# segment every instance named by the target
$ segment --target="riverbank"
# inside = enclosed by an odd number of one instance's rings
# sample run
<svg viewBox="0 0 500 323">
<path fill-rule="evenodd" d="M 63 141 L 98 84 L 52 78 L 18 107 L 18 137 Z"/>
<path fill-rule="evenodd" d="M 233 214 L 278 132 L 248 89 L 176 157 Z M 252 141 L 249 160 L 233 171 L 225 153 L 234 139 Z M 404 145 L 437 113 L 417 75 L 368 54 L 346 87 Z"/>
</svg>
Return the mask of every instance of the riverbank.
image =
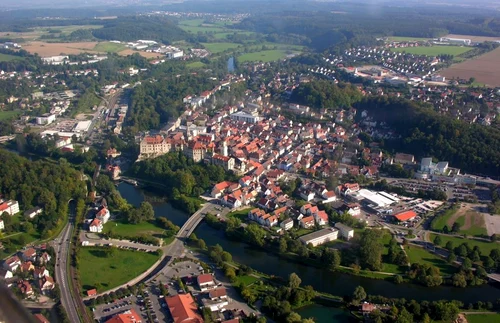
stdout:
<svg viewBox="0 0 500 323">
<path fill-rule="evenodd" d="M 443 299 L 451 300 L 455 299 L 466 303 L 480 301 L 494 301 L 500 298 L 500 290 L 492 285 L 475 286 L 464 288 L 459 288 L 444 286 L 429 288 L 418 285 L 405 283 L 397 285 L 387 280 L 375 279 L 351 275 L 337 271 L 333 272 L 299 263 L 294 262 L 288 259 L 278 257 L 265 251 L 250 247 L 246 244 L 241 242 L 228 240 L 222 231 L 213 229 L 203 222 L 198 227 L 195 232 L 199 239 L 203 239 L 207 245 L 213 245 L 220 244 L 224 249 L 232 254 L 234 261 L 248 266 L 266 274 L 285 278 L 293 272 L 298 273 L 305 285 L 312 285 L 318 292 L 333 293 L 340 296 L 350 295 L 355 288 L 360 285 L 364 287 L 368 294 L 375 295 L 381 295 L 386 297 L 433 301 Z M 156 216 L 165 216 L 175 224 L 181 226 L 187 219 L 188 215 L 174 208 L 168 203 L 152 203 Z M 123 197 L 131 204 L 137 206 L 145 199 L 148 193 L 128 184 L 120 184 L 118 188 Z"/>
</svg>

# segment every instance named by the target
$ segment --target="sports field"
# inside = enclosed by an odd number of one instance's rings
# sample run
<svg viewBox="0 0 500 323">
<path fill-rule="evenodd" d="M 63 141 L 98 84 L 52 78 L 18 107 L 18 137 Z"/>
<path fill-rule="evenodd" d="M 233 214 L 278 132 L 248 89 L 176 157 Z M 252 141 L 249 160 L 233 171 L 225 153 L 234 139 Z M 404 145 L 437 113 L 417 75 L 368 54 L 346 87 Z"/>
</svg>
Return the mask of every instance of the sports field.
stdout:
<svg viewBox="0 0 500 323">
<path fill-rule="evenodd" d="M 423 46 L 419 47 L 397 48 L 391 48 L 391 51 L 396 52 L 405 52 L 410 54 L 421 55 L 431 56 L 446 55 L 452 55 L 456 56 L 464 53 L 470 51 L 473 47 L 455 46 L 432 46 L 426 47 Z"/>
<path fill-rule="evenodd" d="M 122 51 L 126 49 L 125 45 L 116 43 L 106 42 L 100 42 L 92 49 L 99 52 L 109 52 L 114 53 Z"/>
<path fill-rule="evenodd" d="M 82 289 L 84 293 L 88 290 L 96 288 L 99 293 L 113 288 L 125 283 L 138 276 L 152 266 L 158 259 L 156 254 L 119 249 L 115 248 L 83 247 L 79 249 L 78 258 L 78 267 Z M 109 252 L 110 248 L 114 251 Z"/>
</svg>

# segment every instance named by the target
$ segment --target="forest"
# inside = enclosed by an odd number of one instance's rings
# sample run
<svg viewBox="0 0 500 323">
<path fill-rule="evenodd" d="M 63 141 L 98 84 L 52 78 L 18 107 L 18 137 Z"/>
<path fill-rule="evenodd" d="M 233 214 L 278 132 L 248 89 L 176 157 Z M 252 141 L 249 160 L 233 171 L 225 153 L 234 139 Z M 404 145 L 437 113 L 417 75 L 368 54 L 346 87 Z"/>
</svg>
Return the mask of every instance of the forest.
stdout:
<svg viewBox="0 0 500 323">
<path fill-rule="evenodd" d="M 500 166 L 500 151 L 495 147 L 500 147 L 500 130 L 494 127 L 487 127 L 476 124 L 469 124 L 460 120 L 456 120 L 437 114 L 430 107 L 404 99 L 381 97 L 369 97 L 354 105 L 358 110 L 358 117 L 364 109 L 374 120 L 386 122 L 388 126 L 396 131 L 398 138 L 383 140 L 384 148 L 394 152 L 402 152 L 414 154 L 418 158 L 431 156 L 443 161 L 448 161 L 451 167 L 456 167 L 473 174 L 498 175 L 498 170 Z"/>
<path fill-rule="evenodd" d="M 185 75 L 187 76 L 177 77 L 173 76 L 159 80 L 156 82 L 148 83 L 135 87 L 130 98 L 130 108 L 126 119 L 127 131 L 134 133 L 141 131 L 155 129 L 159 129 L 160 125 L 178 117 L 182 113 L 184 106 L 182 100 L 186 95 L 198 95 L 204 91 L 213 89 L 216 83 L 204 76 L 192 75 Z"/>
<path fill-rule="evenodd" d="M 332 82 L 324 80 L 316 80 L 309 83 L 302 84 L 292 92 L 290 100 L 291 102 L 309 106 L 314 109 L 325 109 L 348 108 L 361 99 L 362 95 L 356 87 L 350 84 L 344 83 L 335 84 Z"/>
<path fill-rule="evenodd" d="M 136 163 L 129 169 L 128 173 L 130 176 L 152 181 L 160 184 L 166 189 L 165 194 L 172 199 L 173 204 L 189 213 L 194 213 L 198 208 L 200 203 L 198 197 L 215 184 L 226 179 L 230 179 L 230 175 L 227 175 L 222 167 L 213 165 L 205 165 L 201 163 L 196 163 L 191 159 L 183 155 L 182 152 L 173 152 L 154 159 L 145 160 Z"/>
<path fill-rule="evenodd" d="M 36 229 L 41 235 L 42 238 L 47 238 L 54 234 L 58 227 L 63 224 L 68 214 L 68 203 L 69 199 L 86 198 L 86 185 L 82 178 L 82 173 L 73 169 L 65 159 L 61 159 L 57 162 L 50 162 L 41 160 L 37 161 L 32 161 L 0 148 L 0 163 L 2 166 L 0 169 L 0 194 L 2 194 L 4 199 L 10 199 L 17 200 L 20 205 L 21 212 L 37 206 L 42 207 L 45 211 L 35 218 L 33 223 Z"/>
</svg>

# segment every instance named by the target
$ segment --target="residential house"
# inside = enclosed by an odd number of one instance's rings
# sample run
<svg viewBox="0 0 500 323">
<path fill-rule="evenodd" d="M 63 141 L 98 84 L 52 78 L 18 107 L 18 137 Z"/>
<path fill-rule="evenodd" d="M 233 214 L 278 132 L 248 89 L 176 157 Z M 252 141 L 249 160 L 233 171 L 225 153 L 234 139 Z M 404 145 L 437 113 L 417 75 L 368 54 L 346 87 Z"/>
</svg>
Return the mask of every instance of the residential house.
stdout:
<svg viewBox="0 0 500 323">
<path fill-rule="evenodd" d="M 51 258 L 51 257 L 47 252 L 43 252 L 38 258 L 38 261 L 43 264 L 45 264 L 49 262 L 50 262 Z"/>
<path fill-rule="evenodd" d="M 394 163 L 402 164 L 405 165 L 410 164 L 414 164 L 415 162 L 415 160 L 414 155 L 401 153 L 396 153 L 395 157 L 394 158 Z"/>
<path fill-rule="evenodd" d="M 167 297 L 165 299 L 174 323 L 203 323 L 204 321 L 200 314 L 197 311 L 198 307 L 191 294 L 178 294 L 178 295 Z"/>
<path fill-rule="evenodd" d="M 208 299 L 202 299 L 203 307 L 208 308 L 213 312 L 218 311 L 222 309 L 229 304 L 227 295 L 226 290 L 225 288 L 218 288 L 210 291 L 208 295 Z"/>
<path fill-rule="evenodd" d="M 299 226 L 303 228 L 310 228 L 314 226 L 315 222 L 314 216 L 312 215 L 303 218 L 299 220 Z"/>
<path fill-rule="evenodd" d="M 328 216 L 326 212 L 324 211 L 319 211 L 315 213 L 314 212 L 313 216 L 317 224 L 321 226 L 326 225 L 328 222 Z"/>
<path fill-rule="evenodd" d="M 20 265 L 21 267 L 21 261 L 18 256 L 13 256 L 9 258 L 8 258 L 4 261 L 3 266 L 4 268 L 11 271 L 12 272 L 16 272 L 19 267 Z"/>
<path fill-rule="evenodd" d="M 242 203 L 241 199 L 238 198 L 233 195 L 227 195 L 221 198 L 221 203 L 231 208 L 238 208 L 242 206 Z"/>
<path fill-rule="evenodd" d="M 361 311 L 363 315 L 368 315 L 376 309 L 376 306 L 373 304 L 366 302 L 364 302 L 361 306 Z"/>
<path fill-rule="evenodd" d="M 101 221 L 104 224 L 108 221 L 110 217 L 110 213 L 109 210 L 105 207 L 104 207 L 97 212 L 95 217 Z"/>
<path fill-rule="evenodd" d="M 343 196 L 345 196 L 349 194 L 349 193 L 356 192 L 360 190 L 359 184 L 357 183 L 346 183 L 337 187 L 337 192 Z"/>
<path fill-rule="evenodd" d="M 34 278 L 36 279 L 40 279 L 46 276 L 50 276 L 50 274 L 48 270 L 43 266 L 41 267 L 35 268 L 34 273 Z"/>
<path fill-rule="evenodd" d="M 97 294 L 97 290 L 95 289 L 90 289 L 92 290 L 87 290 L 87 296 L 91 297 L 92 296 L 96 296 Z"/>
<path fill-rule="evenodd" d="M 335 202 L 337 199 L 336 195 L 334 191 L 326 191 L 326 192 L 322 194 L 322 198 L 325 199 L 321 202 L 324 204 L 331 203 L 331 202 Z"/>
<path fill-rule="evenodd" d="M 264 225 L 268 227 L 272 227 L 277 225 L 278 223 L 279 217 L 275 215 L 271 215 L 265 219 Z"/>
<path fill-rule="evenodd" d="M 103 229 L 103 225 L 101 221 L 99 219 L 95 218 L 90 224 L 89 227 L 89 231 L 92 232 L 97 233 L 101 233 Z"/>
<path fill-rule="evenodd" d="M 35 269 L 35 267 L 31 261 L 27 261 L 27 262 L 22 263 L 20 267 L 21 272 L 27 272 L 34 271 Z"/>
<path fill-rule="evenodd" d="M 22 294 L 26 297 L 32 296 L 34 294 L 33 289 L 30 283 L 27 281 L 26 281 L 23 280 L 18 283 L 18 287 Z"/>
<path fill-rule="evenodd" d="M 10 200 L 6 201 L 1 201 L 0 204 L 0 215 L 4 213 L 5 212 L 11 216 L 16 214 L 19 213 L 19 205 L 18 201 Z"/>
<path fill-rule="evenodd" d="M 354 237 L 354 230 L 351 228 L 341 223 L 338 222 L 334 225 L 336 229 L 338 229 L 341 236 L 342 237 L 347 240 L 349 240 Z"/>
<path fill-rule="evenodd" d="M 37 215 L 41 214 L 43 211 L 43 209 L 39 207 L 36 207 L 24 212 L 24 216 L 27 218 L 32 219 Z"/>
<path fill-rule="evenodd" d="M 2 280 L 6 280 L 12 278 L 13 278 L 13 273 L 9 270 L 4 268 L 0 268 L 0 279 Z"/>
<path fill-rule="evenodd" d="M 199 287 L 201 291 L 206 291 L 212 288 L 216 285 L 212 274 L 202 274 L 197 277 L 197 282 Z"/>
<path fill-rule="evenodd" d="M 55 284 L 53 278 L 49 276 L 43 276 L 38 282 L 40 290 L 41 290 L 44 295 L 55 288 Z"/>
<path fill-rule="evenodd" d="M 289 230 L 294 227 L 294 223 L 293 219 L 289 218 L 287 219 L 286 219 L 280 223 L 280 227 L 285 230 Z"/>
<path fill-rule="evenodd" d="M 224 181 L 214 185 L 214 186 L 211 192 L 211 197 L 214 198 L 219 198 L 223 195 L 226 190 L 230 189 L 235 183 L 233 183 L 228 181 Z M 239 184 L 237 184 L 235 185 L 239 186 Z"/>
<path fill-rule="evenodd" d="M 107 323 L 141 323 L 143 322 L 141 317 L 134 309 L 130 309 L 115 315 L 106 321 L 104 322 Z M 185 321 L 188 322 L 190 321 Z"/>
<path fill-rule="evenodd" d="M 355 217 L 360 215 L 361 213 L 361 209 L 359 204 L 357 203 L 351 203 L 345 204 L 345 202 L 342 206 L 337 209 L 338 212 L 342 213 L 346 212 L 352 216 L 354 216 Z"/>
<path fill-rule="evenodd" d="M 20 253 L 20 255 L 23 261 L 35 261 L 36 255 L 37 253 L 35 249 L 31 247 Z"/>
</svg>

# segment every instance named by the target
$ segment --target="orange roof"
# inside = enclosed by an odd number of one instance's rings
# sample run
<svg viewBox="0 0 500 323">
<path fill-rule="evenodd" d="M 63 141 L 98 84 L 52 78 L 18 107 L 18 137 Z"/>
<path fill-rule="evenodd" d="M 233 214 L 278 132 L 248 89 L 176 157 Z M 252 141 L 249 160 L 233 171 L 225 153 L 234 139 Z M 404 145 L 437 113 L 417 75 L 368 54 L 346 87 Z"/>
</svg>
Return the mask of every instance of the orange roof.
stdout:
<svg viewBox="0 0 500 323">
<path fill-rule="evenodd" d="M 417 216 L 417 214 L 412 210 L 407 210 L 409 211 L 404 211 L 393 216 L 400 221 L 406 221 L 413 218 Z"/>
<path fill-rule="evenodd" d="M 165 139 L 162 136 L 158 135 L 154 136 L 147 136 L 143 139 L 145 140 L 147 144 L 160 144 Z"/>
<path fill-rule="evenodd" d="M 204 322 L 201 316 L 196 312 L 197 308 L 196 304 L 194 300 L 190 294 L 179 294 L 175 296 L 167 297 L 166 300 L 168 307 L 173 318 L 174 323 L 202 323 Z"/>
<path fill-rule="evenodd" d="M 120 314 L 118 314 L 114 316 L 110 319 L 105 322 L 107 323 L 141 323 L 142 321 L 140 316 L 134 309 L 130 309 Z"/>
<path fill-rule="evenodd" d="M 88 290 L 87 293 L 88 296 L 92 296 L 97 295 L 97 290 L 95 289 L 90 289 L 92 290 Z"/>
</svg>

